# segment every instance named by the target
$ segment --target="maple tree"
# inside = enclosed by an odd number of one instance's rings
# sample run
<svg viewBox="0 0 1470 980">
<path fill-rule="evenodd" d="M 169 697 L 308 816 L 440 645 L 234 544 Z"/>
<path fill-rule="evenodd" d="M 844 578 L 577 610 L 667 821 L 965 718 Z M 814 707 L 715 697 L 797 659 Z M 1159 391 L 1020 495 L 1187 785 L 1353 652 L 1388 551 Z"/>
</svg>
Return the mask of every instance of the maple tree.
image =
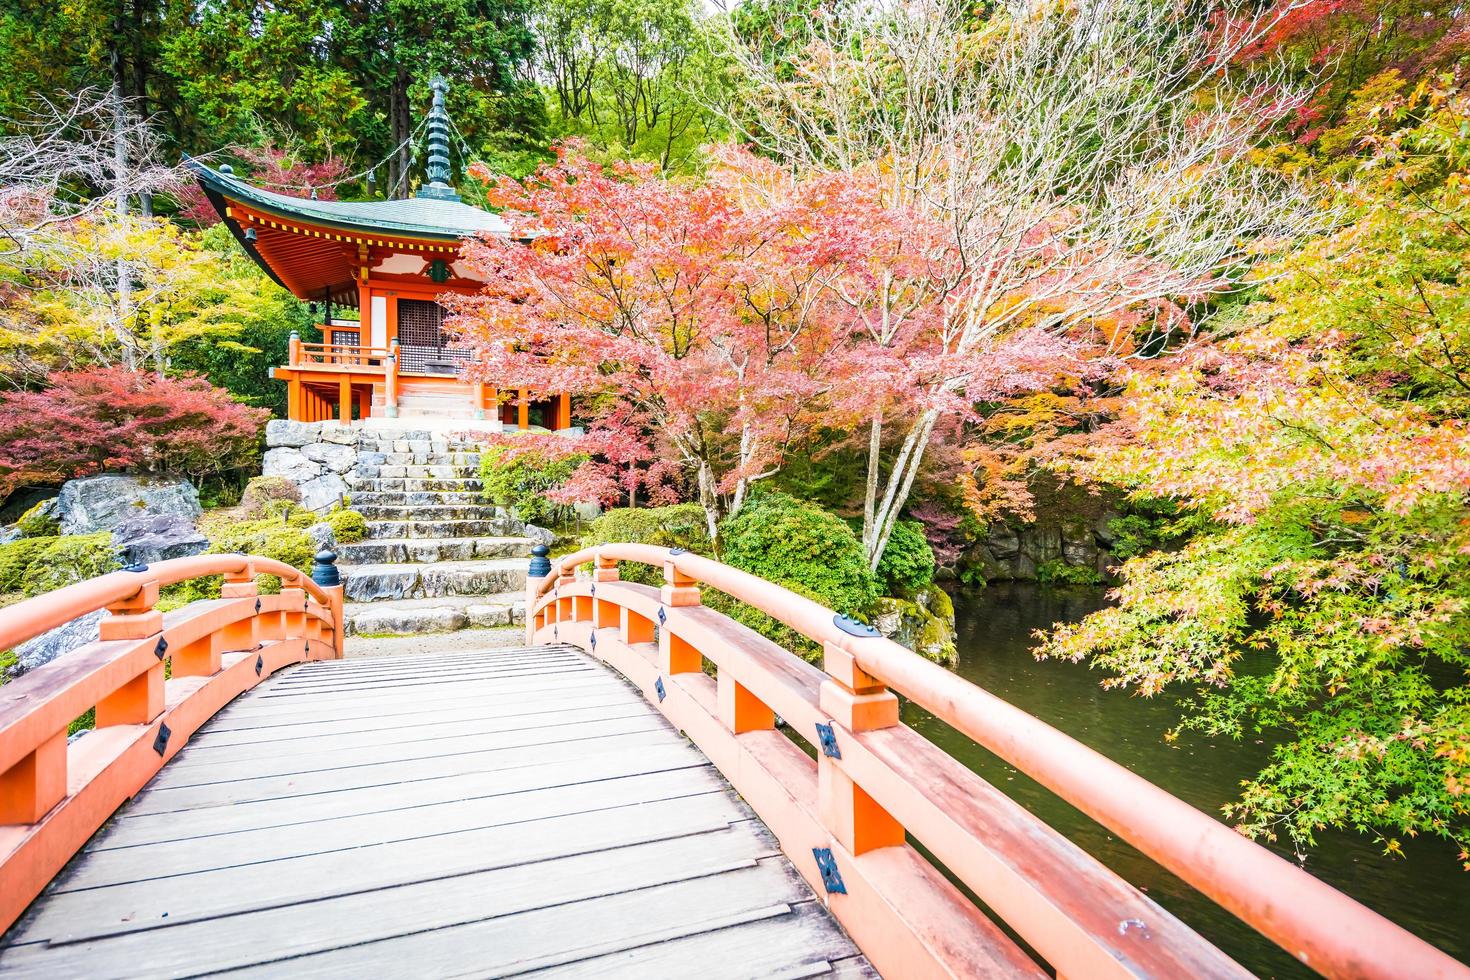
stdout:
<svg viewBox="0 0 1470 980">
<path fill-rule="evenodd" d="M 0 393 L 0 490 L 7 494 L 24 485 L 50 485 L 112 469 L 156 473 L 182 473 L 194 479 L 240 466 L 253 456 L 261 428 L 269 412 L 235 403 L 227 393 L 196 377 L 166 378 L 115 367 L 53 374 L 46 389 Z"/>
<path fill-rule="evenodd" d="M 848 410 L 853 396 L 851 346 L 853 319 L 827 283 L 831 263 L 840 259 L 830 229 L 856 226 L 824 196 L 825 183 L 794 181 L 766 162 L 733 147 L 716 152 L 704 180 L 664 180 L 650 164 L 599 166 L 573 145 L 559 150 L 558 160 L 524 182 L 488 176 L 488 198 L 512 221 L 512 240 L 484 238 L 467 247 L 466 259 L 487 284 L 481 294 L 453 299 L 454 327 L 480 356 L 474 373 L 501 386 L 609 397 L 692 474 L 712 535 L 720 518 L 740 509 L 753 483 L 780 471 L 786 446 L 830 412 Z"/>
<path fill-rule="evenodd" d="M 1073 449 L 1069 470 L 1147 497 L 1177 500 L 1182 548 L 1142 555 L 1124 563 L 1115 606 L 1047 634 L 1040 649 L 1044 656 L 1089 659 L 1112 674 L 1107 684 L 1150 696 L 1173 684 L 1192 687 L 1178 730 L 1239 737 L 1282 731 L 1271 760 L 1227 810 L 1252 837 L 1287 838 L 1301 851 L 1327 826 L 1372 832 L 1392 854 L 1403 835 L 1433 834 L 1453 840 L 1470 870 L 1470 508 L 1470 307 L 1466 287 L 1470 96 L 1452 87 L 1426 85 L 1356 108 L 1368 118 L 1343 120 L 1362 134 L 1344 195 L 1352 202 L 1352 222 L 1263 270 L 1262 297 L 1215 325 L 1216 340 L 1180 355 L 1166 370 L 1133 372 L 1118 423 Z M 1319 174 L 1341 170 L 1324 159 Z"/>
<path fill-rule="evenodd" d="M 771 63 L 760 46 L 730 39 L 755 102 L 744 136 L 795 170 L 873 171 L 881 203 L 929 219 L 913 226 L 921 243 L 932 226 L 943 249 L 918 248 L 939 265 L 921 279 L 936 306 L 923 350 L 900 355 L 924 365 L 898 404 L 877 407 L 871 419 L 863 543 L 875 568 L 937 432 L 974 401 L 1022 390 L 1078 345 L 1116 355 L 1155 348 L 1189 325 L 1187 305 L 1238 286 L 1262 247 L 1280 245 L 1314 229 L 1322 218 L 1299 187 L 1249 153 L 1258 138 L 1305 98 L 1278 74 L 1232 69 L 1233 58 L 1275 23 L 1243 3 L 1225 6 L 1241 15 L 1200 23 L 1175 5 L 1151 0 L 978 13 L 954 0 L 925 0 L 819 21 L 795 66 Z M 882 277 L 859 302 L 885 323 L 913 294 L 887 289 Z M 884 429 L 897 430 L 891 450 Z"/>
</svg>

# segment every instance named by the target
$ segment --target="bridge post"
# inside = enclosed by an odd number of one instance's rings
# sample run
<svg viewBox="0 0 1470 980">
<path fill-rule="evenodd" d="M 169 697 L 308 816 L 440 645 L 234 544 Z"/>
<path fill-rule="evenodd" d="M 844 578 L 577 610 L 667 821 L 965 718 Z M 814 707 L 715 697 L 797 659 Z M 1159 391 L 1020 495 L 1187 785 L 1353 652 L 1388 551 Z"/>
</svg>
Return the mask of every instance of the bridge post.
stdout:
<svg viewBox="0 0 1470 980">
<path fill-rule="evenodd" d="M 218 631 L 216 650 L 221 653 L 253 650 L 258 642 L 256 617 L 252 616 L 226 625 Z M 221 589 L 221 598 L 247 598 L 259 595 L 253 568 L 248 561 L 242 570 L 226 574 Z"/>
<path fill-rule="evenodd" d="M 549 548 L 543 544 L 537 544 L 531 548 L 531 558 L 527 568 L 525 621 L 526 639 L 528 644 L 534 642 L 535 632 L 545 621 L 545 614 L 536 612 L 536 604 L 538 599 L 540 586 L 551 573 L 552 567 L 548 558 Z"/>
<path fill-rule="evenodd" d="M 593 629 L 612 627 L 621 627 L 621 609 L 615 602 L 597 597 L 593 603 Z M 616 559 L 606 558 L 599 552 L 594 560 L 593 584 L 619 581 L 619 571 Z"/>
<path fill-rule="evenodd" d="M 332 620 L 331 646 L 339 660 L 344 654 L 345 635 L 344 628 L 344 596 L 345 588 L 336 565 L 337 554 L 329 549 L 325 549 L 315 554 L 311 574 L 312 581 L 326 593 Z"/>
<path fill-rule="evenodd" d="M 823 752 L 818 761 L 818 801 L 823 823 L 843 847 L 855 855 L 879 848 L 905 844 L 904 827 L 844 771 L 838 758 Z M 851 654 L 838 645 L 829 642 L 824 645 L 824 666 L 830 677 L 819 688 L 819 707 L 830 717 L 840 733 L 837 748 L 840 754 L 842 735 L 892 727 L 899 725 L 899 706 L 897 698 L 878 678 L 861 669 Z"/>
<path fill-rule="evenodd" d="M 703 669 L 703 656 L 689 643 L 666 628 L 659 629 L 659 665 L 662 672 L 669 675 L 681 673 L 697 673 Z M 695 579 L 679 571 L 671 558 L 664 563 L 664 584 L 659 592 L 662 605 L 672 608 L 698 606 L 702 604 L 700 592 Z"/>
<path fill-rule="evenodd" d="M 147 670 L 99 700 L 95 707 L 95 727 L 99 729 L 119 725 L 148 724 L 164 710 L 164 664 L 161 660 Z M 153 608 L 159 597 L 159 584 L 155 581 L 147 581 L 132 598 L 107 606 L 108 614 L 99 624 L 99 640 L 143 639 L 162 632 L 162 614 Z"/>
</svg>

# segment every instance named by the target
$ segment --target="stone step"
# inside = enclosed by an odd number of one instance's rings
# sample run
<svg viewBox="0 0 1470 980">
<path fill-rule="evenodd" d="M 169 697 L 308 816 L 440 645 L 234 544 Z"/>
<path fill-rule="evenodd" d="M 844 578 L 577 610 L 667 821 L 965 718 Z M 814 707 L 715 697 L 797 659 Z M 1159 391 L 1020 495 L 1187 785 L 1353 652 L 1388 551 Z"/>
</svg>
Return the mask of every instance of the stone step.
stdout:
<svg viewBox="0 0 1470 980">
<path fill-rule="evenodd" d="M 437 480 L 456 479 L 478 479 L 479 473 L 478 468 L 465 466 L 422 464 L 385 464 L 376 467 L 359 465 L 356 471 L 359 476 L 371 478 L 375 477 L 383 479 L 433 479 Z"/>
<path fill-rule="evenodd" d="M 342 570 L 345 598 L 351 602 L 367 602 L 452 596 L 486 596 L 524 589 L 528 562 L 523 558 L 431 563 L 427 564 L 379 563 L 348 566 Z"/>
<path fill-rule="evenodd" d="M 430 433 L 426 431 L 403 434 L 388 433 L 378 434 L 364 434 L 359 437 L 358 449 L 362 452 L 427 454 L 425 453 L 466 453 L 479 454 L 483 449 L 483 444 L 476 441 L 450 437 L 446 438 L 442 433 Z"/>
<path fill-rule="evenodd" d="M 363 490 L 354 492 L 352 496 L 354 508 L 359 509 L 369 506 L 386 506 L 415 507 L 439 505 L 473 505 L 486 503 L 483 494 L 478 491 L 379 491 Z"/>
<path fill-rule="evenodd" d="M 502 509 L 488 503 L 461 504 L 439 503 L 420 505 L 362 504 L 355 497 L 352 506 L 369 521 L 380 520 L 388 521 L 399 520 L 430 521 L 465 520 L 491 520 L 505 516 Z"/>
<path fill-rule="evenodd" d="M 481 454 L 472 452 L 395 452 L 359 451 L 358 466 L 368 465 L 381 467 L 385 465 L 454 466 L 478 472 Z"/>
<path fill-rule="evenodd" d="M 510 518 L 485 519 L 443 520 L 380 520 L 367 522 L 367 537 L 371 539 L 398 539 L 453 538 L 515 536 L 521 531 L 523 524 Z"/>
<path fill-rule="evenodd" d="M 432 479 L 367 477 L 349 474 L 346 480 L 347 486 L 355 491 L 378 492 L 401 491 L 405 492 L 434 491 L 469 492 L 482 489 L 481 481 L 476 478 Z"/>
<path fill-rule="evenodd" d="M 525 597 L 523 593 L 508 592 L 502 594 L 470 597 L 458 596 L 346 604 L 344 608 L 344 625 L 347 635 L 404 635 L 525 625 Z"/>
<path fill-rule="evenodd" d="M 468 537 L 443 539 L 371 539 L 337 546 L 338 562 L 345 569 L 355 565 L 385 563 L 402 564 L 506 558 L 528 558 L 537 539 L 525 537 Z"/>
</svg>

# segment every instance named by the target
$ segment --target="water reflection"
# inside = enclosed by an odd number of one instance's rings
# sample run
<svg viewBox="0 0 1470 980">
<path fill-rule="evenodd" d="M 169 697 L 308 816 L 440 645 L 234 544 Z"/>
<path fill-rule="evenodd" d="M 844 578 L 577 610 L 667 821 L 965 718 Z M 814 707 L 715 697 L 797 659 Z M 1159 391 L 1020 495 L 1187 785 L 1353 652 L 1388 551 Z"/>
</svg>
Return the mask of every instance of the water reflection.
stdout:
<svg viewBox="0 0 1470 980">
<path fill-rule="evenodd" d="M 1270 753 L 1264 741 L 1210 740 L 1186 734 L 1173 746 L 1161 737 L 1176 719 L 1172 697 L 1145 699 L 1100 689 L 1101 674 L 1082 665 L 1035 661 L 1030 654 L 1032 630 L 1079 618 L 1103 605 L 1101 590 L 1050 590 L 1028 585 L 998 585 L 955 602 L 961 675 L 1046 721 L 1210 814 L 1235 797 L 1240 781 L 1256 771 Z M 1150 895 L 1246 966 L 1262 976 L 1293 977 L 1314 975 L 1276 947 L 1048 791 L 911 704 L 904 705 L 904 720 Z M 1335 832 L 1319 836 L 1319 846 L 1308 855 L 1306 869 L 1464 961 L 1470 961 L 1470 874 L 1460 871 L 1454 847 L 1442 841 L 1423 839 L 1404 841 L 1405 858 L 1384 858 L 1370 839 Z"/>
</svg>

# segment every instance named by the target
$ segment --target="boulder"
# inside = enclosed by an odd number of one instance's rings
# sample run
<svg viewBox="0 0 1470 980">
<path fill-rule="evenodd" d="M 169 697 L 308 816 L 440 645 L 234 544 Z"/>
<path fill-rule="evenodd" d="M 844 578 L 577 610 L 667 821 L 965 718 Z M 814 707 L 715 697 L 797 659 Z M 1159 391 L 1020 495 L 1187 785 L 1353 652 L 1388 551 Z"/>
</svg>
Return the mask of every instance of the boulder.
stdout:
<svg viewBox="0 0 1470 980">
<path fill-rule="evenodd" d="M 99 609 L 55 628 L 15 647 L 16 662 L 10 669 L 11 677 L 17 676 L 37 668 L 78 647 L 99 640 L 99 624 L 105 613 Z"/>
<path fill-rule="evenodd" d="M 276 419 L 266 422 L 266 444 L 268 448 L 285 447 L 300 447 L 319 441 L 320 423 L 312 423 Z"/>
<path fill-rule="evenodd" d="M 268 450 L 263 457 L 262 475 L 288 479 L 299 486 L 322 475 L 324 468 L 320 463 L 306 458 L 301 449 L 283 447 Z"/>
<path fill-rule="evenodd" d="M 335 550 L 336 544 L 334 531 L 331 525 L 325 522 L 318 522 L 305 528 L 305 532 L 311 540 L 316 551 L 327 550 Z"/>
<path fill-rule="evenodd" d="M 302 506 L 309 510 L 319 510 L 339 500 L 347 491 L 347 486 L 342 477 L 335 473 L 329 472 L 297 484 L 302 496 Z"/>
<path fill-rule="evenodd" d="M 105 474 L 99 476 L 69 481 L 63 485 L 52 512 L 59 522 L 61 535 L 87 534 L 115 528 L 127 519 L 141 514 L 156 515 L 171 514 L 186 518 L 190 523 L 202 513 L 197 489 L 185 480 Z"/>
<path fill-rule="evenodd" d="M 307 460 L 321 464 L 334 473 L 342 474 L 352 468 L 357 459 L 357 453 L 354 448 L 336 443 L 314 443 L 302 447 L 301 454 Z"/>
<path fill-rule="evenodd" d="M 113 529 L 113 545 L 130 561 L 151 564 L 159 561 L 203 553 L 209 546 L 209 540 L 197 530 L 191 520 L 177 514 L 140 514 L 128 518 Z"/>
<path fill-rule="evenodd" d="M 318 441 L 326 443 L 345 445 L 355 447 L 358 442 L 358 432 L 350 427 L 335 423 L 325 423 L 321 428 Z"/>
</svg>

